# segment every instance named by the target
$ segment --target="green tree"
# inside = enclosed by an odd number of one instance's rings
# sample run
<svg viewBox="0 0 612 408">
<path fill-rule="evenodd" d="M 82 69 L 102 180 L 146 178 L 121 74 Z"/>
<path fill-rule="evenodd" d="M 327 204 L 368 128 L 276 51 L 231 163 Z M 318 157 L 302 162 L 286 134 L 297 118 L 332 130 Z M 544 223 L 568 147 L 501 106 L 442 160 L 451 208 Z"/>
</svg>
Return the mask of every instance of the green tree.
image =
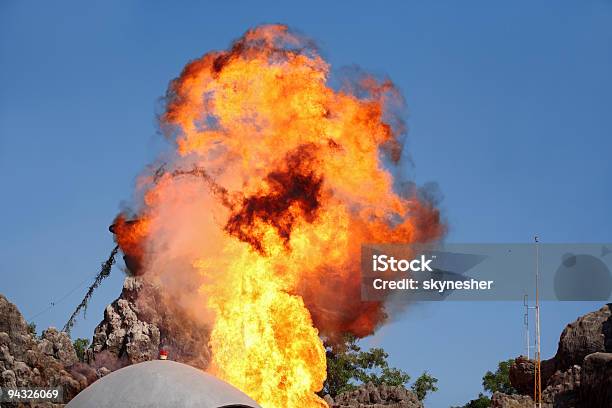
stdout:
<svg viewBox="0 0 612 408">
<path fill-rule="evenodd" d="M 32 336 L 37 336 L 37 331 L 36 324 L 33 322 L 31 322 L 27 324 L 28 331 Z"/>
<path fill-rule="evenodd" d="M 460 407 L 452 407 L 455 408 L 489 408 L 491 403 L 491 399 L 482 393 L 480 393 L 477 399 L 472 400 L 466 404 Z"/>
<path fill-rule="evenodd" d="M 497 392 L 508 394 L 516 394 L 517 392 L 512 386 L 509 377 L 509 370 L 515 359 L 510 359 L 508 360 L 499 362 L 495 372 L 487 371 L 483 377 L 482 380 L 483 389 L 490 394 Z M 491 402 L 490 398 L 482 393 L 480 393 L 477 399 L 472 400 L 465 405 L 456 408 L 485 408 L 490 406 Z"/>
<path fill-rule="evenodd" d="M 360 385 L 371 382 L 377 385 L 383 384 L 392 385 L 405 385 L 411 377 L 400 369 L 389 367 L 387 362 L 388 354 L 381 348 L 372 348 L 366 351 L 362 350 L 354 336 L 347 335 L 341 344 L 326 345 L 327 367 L 327 377 L 320 395 L 328 394 L 333 398 L 341 393 L 355 388 Z"/>
<path fill-rule="evenodd" d="M 511 385 L 509 377 L 509 372 L 510 366 L 514 363 L 514 359 L 510 359 L 508 360 L 499 362 L 497 369 L 494 373 L 489 371 L 483 376 L 482 383 L 484 390 L 492 393 L 499 392 L 507 394 L 514 394 L 518 392 Z"/>
<path fill-rule="evenodd" d="M 84 338 L 77 338 L 73 343 L 74 348 L 77 356 L 80 361 L 83 362 L 84 360 L 85 355 L 85 351 L 87 348 L 89 344 L 89 340 Z"/>
<path fill-rule="evenodd" d="M 425 399 L 428 392 L 436 392 L 438 389 L 435 384 L 438 382 L 438 379 L 432 376 L 425 371 L 422 375 L 417 378 L 411 387 L 412 391 L 416 394 L 417 398 L 421 401 Z"/>
</svg>

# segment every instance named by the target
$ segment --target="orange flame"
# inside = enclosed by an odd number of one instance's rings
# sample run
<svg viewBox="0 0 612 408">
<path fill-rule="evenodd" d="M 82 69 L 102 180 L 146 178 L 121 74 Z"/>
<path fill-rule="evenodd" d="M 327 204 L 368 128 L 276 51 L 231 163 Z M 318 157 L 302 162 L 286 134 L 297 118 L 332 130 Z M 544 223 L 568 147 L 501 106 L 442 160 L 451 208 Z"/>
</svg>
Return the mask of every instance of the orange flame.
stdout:
<svg viewBox="0 0 612 408">
<path fill-rule="evenodd" d="M 167 290 L 184 294 L 184 305 L 211 318 L 210 346 L 214 357 L 210 370 L 247 393 L 264 407 L 325 407 L 318 395 L 326 376 L 325 352 L 320 336 L 333 338 L 348 331 L 362 337 L 371 333 L 385 318 L 383 303 L 360 301 L 360 244 L 366 242 L 425 242 L 437 239 L 445 232 L 437 209 L 413 195 L 399 195 L 394 189 L 394 178 L 386 168 L 396 166 L 401 158 L 402 122 L 392 113 L 393 104 L 402 104 L 400 95 L 389 81 L 380 82 L 366 75 L 335 90 L 328 85 L 329 68 L 311 43 L 278 24 L 251 29 L 227 51 L 209 53 L 188 64 L 169 89 L 161 127 L 176 141 L 177 152 L 170 169 L 149 176 L 144 181 L 145 195 L 136 232 L 118 229 L 118 242 L 127 256 L 132 251 L 144 251 L 143 267 L 148 275 L 166 283 Z M 144 241 L 133 246 L 133 236 Z M 190 300 L 188 287 L 196 287 Z"/>
</svg>

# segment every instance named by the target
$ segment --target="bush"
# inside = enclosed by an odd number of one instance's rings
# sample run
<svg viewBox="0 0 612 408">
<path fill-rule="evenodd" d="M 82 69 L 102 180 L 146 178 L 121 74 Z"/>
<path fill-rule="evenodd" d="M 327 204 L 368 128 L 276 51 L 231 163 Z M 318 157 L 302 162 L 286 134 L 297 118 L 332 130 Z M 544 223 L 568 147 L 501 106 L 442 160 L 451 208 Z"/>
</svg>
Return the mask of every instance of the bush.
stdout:
<svg viewBox="0 0 612 408">
<path fill-rule="evenodd" d="M 510 366 L 514 363 L 514 359 L 510 359 L 498 363 L 498 369 L 494 372 L 488 371 L 483 377 L 482 383 L 484 390 L 489 392 L 492 394 L 496 392 L 500 392 L 506 394 L 516 394 L 517 392 L 511 385 L 509 377 L 509 372 Z"/>
<path fill-rule="evenodd" d="M 439 380 L 430 375 L 425 371 L 422 375 L 418 377 L 416 381 L 412 384 L 411 388 L 412 390 L 420 401 L 424 400 L 428 392 L 434 392 L 438 390 L 438 389 L 435 385 Z"/>
<path fill-rule="evenodd" d="M 516 394 L 517 392 L 511 385 L 509 377 L 509 370 L 515 359 L 510 359 L 508 360 L 499 362 L 495 372 L 487 371 L 483 377 L 482 380 L 483 389 L 487 392 L 491 393 L 500 392 L 506 394 Z M 491 402 L 490 398 L 482 393 L 480 393 L 477 399 L 472 400 L 465 405 L 455 408 L 486 408 L 490 406 Z"/>
<path fill-rule="evenodd" d="M 343 392 L 354 389 L 360 385 L 370 382 L 376 385 L 384 384 L 391 385 L 405 385 L 411 377 L 400 369 L 389 367 L 387 362 L 388 354 L 381 348 L 372 348 L 366 351 L 362 351 L 355 337 L 346 335 L 342 343 L 338 345 L 332 345 L 326 344 L 327 368 L 327 377 L 320 395 L 328 394 L 333 398 Z"/>
<path fill-rule="evenodd" d="M 89 340 L 84 338 L 77 338 L 73 343 L 74 348 L 79 361 L 84 362 L 85 355 L 85 351 L 87 348 L 89 344 Z"/>
<path fill-rule="evenodd" d="M 490 407 L 491 402 L 490 398 L 481 393 L 480 393 L 477 399 L 472 400 L 466 404 L 460 407 L 452 407 L 455 408 L 486 408 Z"/>
</svg>

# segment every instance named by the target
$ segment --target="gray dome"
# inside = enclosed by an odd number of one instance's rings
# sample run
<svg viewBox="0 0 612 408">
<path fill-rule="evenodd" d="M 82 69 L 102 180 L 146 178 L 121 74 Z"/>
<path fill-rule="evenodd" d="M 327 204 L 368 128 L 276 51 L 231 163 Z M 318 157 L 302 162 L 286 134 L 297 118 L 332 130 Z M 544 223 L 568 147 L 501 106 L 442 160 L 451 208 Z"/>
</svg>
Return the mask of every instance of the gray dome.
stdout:
<svg viewBox="0 0 612 408">
<path fill-rule="evenodd" d="M 96 381 L 81 392 L 67 404 L 66 408 L 134 408 L 138 407 L 159 408 L 191 407 L 206 408 L 239 407 L 262 408 L 242 392 L 231 385 L 215 377 L 193 367 L 173 361 L 154 360 L 125 367 L 109 374 Z"/>
</svg>

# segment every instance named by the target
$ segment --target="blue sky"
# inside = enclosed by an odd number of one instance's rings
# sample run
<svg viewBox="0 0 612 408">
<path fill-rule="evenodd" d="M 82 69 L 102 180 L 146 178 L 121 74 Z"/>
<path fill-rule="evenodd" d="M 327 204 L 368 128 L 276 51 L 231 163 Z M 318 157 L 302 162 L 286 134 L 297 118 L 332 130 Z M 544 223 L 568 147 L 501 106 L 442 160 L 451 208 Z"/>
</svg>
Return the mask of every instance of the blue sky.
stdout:
<svg viewBox="0 0 612 408">
<path fill-rule="evenodd" d="M 437 181 L 444 196 L 442 207 L 450 225 L 449 242 L 529 242 L 537 232 L 545 242 L 612 242 L 610 223 L 612 125 L 610 121 L 612 86 L 612 2 L 604 0 L 527 2 L 450 1 L 326 2 L 175 2 L 145 1 L 77 2 L 34 2 L 10 0 L 0 3 L 0 174 L 2 189 L 3 238 L 0 247 L 0 291 L 17 304 L 28 319 L 56 303 L 33 320 L 41 327 L 62 326 L 113 245 L 107 226 L 122 205 L 130 199 L 135 175 L 165 146 L 155 128 L 155 113 L 169 80 L 177 75 L 186 62 L 212 49 L 222 49 L 251 26 L 269 22 L 283 22 L 315 39 L 333 68 L 356 64 L 369 71 L 391 77 L 405 95 L 408 107 L 408 147 L 416 166 L 412 172 L 418 183 Z M 430 303 L 415 305 L 366 342 L 386 347 L 393 363 L 416 376 L 425 369 L 440 379 L 440 391 L 427 399 L 428 407 L 444 407 L 465 402 L 478 394 L 482 375 L 499 361 L 522 352 L 522 309 L 519 303 Z M 601 303 L 546 303 L 543 307 L 543 353 L 550 357 L 565 324 Z M 120 291 L 122 276 L 118 268 L 93 297 L 86 320 L 80 320 L 73 334 L 89 338 L 105 307 Z"/>
</svg>

